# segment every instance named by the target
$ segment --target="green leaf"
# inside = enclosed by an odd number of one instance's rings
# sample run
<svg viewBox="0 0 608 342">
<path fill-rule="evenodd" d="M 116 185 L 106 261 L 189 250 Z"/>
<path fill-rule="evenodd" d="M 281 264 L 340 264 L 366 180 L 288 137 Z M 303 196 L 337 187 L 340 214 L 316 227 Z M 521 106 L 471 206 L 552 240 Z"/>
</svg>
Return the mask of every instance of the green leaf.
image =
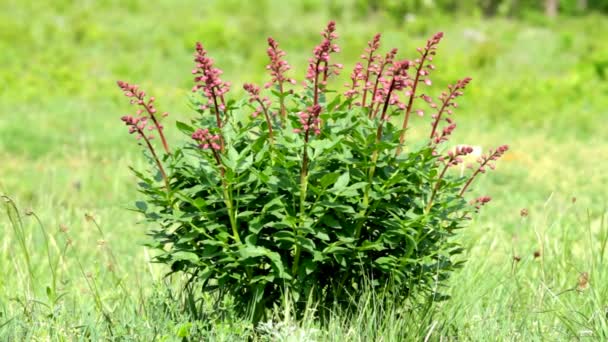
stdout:
<svg viewBox="0 0 608 342">
<path fill-rule="evenodd" d="M 330 191 L 333 193 L 339 193 L 343 191 L 344 191 L 348 184 L 350 179 L 350 175 L 349 171 L 345 172 L 339 176 L 334 185 Z"/>
<path fill-rule="evenodd" d="M 280 255 L 278 253 L 274 252 L 269 252 L 267 256 L 269 259 L 274 272 L 277 278 L 284 279 L 291 279 L 292 277 L 289 273 L 289 269 L 284 265 Z"/>
<path fill-rule="evenodd" d="M 340 174 L 336 172 L 332 172 L 334 173 L 329 173 L 324 175 L 320 180 L 320 184 L 322 188 L 326 188 L 332 184 L 336 184 L 335 183 L 339 176 L 340 178 Z"/>
<path fill-rule="evenodd" d="M 179 252 L 174 252 L 172 255 L 172 259 L 177 261 L 180 260 L 188 261 L 193 263 L 197 263 L 199 261 L 199 257 L 196 253 L 184 251 L 177 251 Z"/>
<path fill-rule="evenodd" d="M 323 252 L 325 254 L 337 254 L 348 253 L 349 251 L 349 249 L 344 247 L 339 246 L 335 244 L 332 244 L 324 249 Z"/>
<path fill-rule="evenodd" d="M 295 243 L 295 236 L 293 232 L 289 231 L 278 231 L 272 235 L 275 241 L 280 242 L 287 242 L 293 244 Z"/>
<path fill-rule="evenodd" d="M 180 121 L 176 121 L 176 128 L 185 134 L 190 135 L 195 131 L 194 127 Z"/>
<path fill-rule="evenodd" d="M 317 238 L 323 241 L 330 241 L 330 237 L 329 236 L 326 232 L 319 230 L 313 235 Z"/>
<path fill-rule="evenodd" d="M 142 212 L 144 213 L 147 212 L 148 208 L 147 203 L 143 201 L 138 201 L 136 202 L 135 203 L 136 207 Z"/>
</svg>

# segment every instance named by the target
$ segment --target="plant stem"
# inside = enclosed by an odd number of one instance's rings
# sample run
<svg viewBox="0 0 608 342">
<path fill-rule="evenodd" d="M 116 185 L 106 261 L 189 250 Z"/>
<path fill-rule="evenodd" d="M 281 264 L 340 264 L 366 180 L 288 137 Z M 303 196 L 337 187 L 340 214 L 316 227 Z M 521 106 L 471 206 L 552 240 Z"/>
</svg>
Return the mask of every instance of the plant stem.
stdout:
<svg viewBox="0 0 608 342">
<path fill-rule="evenodd" d="M 308 138 L 308 129 L 305 135 L 304 153 L 303 151 L 302 167 L 300 177 L 300 227 L 304 224 L 305 218 L 305 209 L 307 189 L 308 170 L 308 165 L 309 161 L 307 152 Z M 296 238 L 296 245 L 294 255 L 294 261 L 292 267 L 292 274 L 295 278 L 299 265 L 299 260 L 301 252 L 301 248 Z M 296 231 L 296 237 L 300 234 Z"/>
<path fill-rule="evenodd" d="M 480 173 L 481 173 L 482 168 L 490 161 L 490 158 L 484 160 L 477 169 L 471 176 L 467 181 L 459 193 L 459 196 L 463 196 L 464 193 L 470 185 L 476 176 Z"/>
<path fill-rule="evenodd" d="M 374 113 L 373 108 L 374 101 L 378 86 L 379 82 L 379 80 L 382 76 L 384 69 L 386 65 L 386 62 L 384 61 L 376 78 L 375 84 L 373 89 L 371 98 L 370 102 L 370 109 L 368 115 L 369 118 L 372 118 Z M 392 83 L 391 86 L 392 88 Z"/>
<path fill-rule="evenodd" d="M 373 54 L 374 50 L 370 48 L 370 52 L 367 61 L 368 61 L 366 69 L 366 73 L 365 75 L 363 89 L 362 108 L 365 108 L 367 93 L 368 92 L 367 88 L 367 84 L 369 80 L 370 72 L 370 66 L 372 62 L 373 58 Z"/>
<path fill-rule="evenodd" d="M 313 105 L 317 105 L 318 103 L 318 82 L 319 70 L 320 60 L 317 60 L 315 67 L 315 77 L 313 87 L 314 85 L 314 92 Z"/>
<path fill-rule="evenodd" d="M 432 204 L 438 190 L 442 180 L 449 166 L 449 161 L 448 161 L 440 174 L 438 179 L 433 189 L 428 203 L 425 209 L 425 211 L 427 214 L 430 210 L 432 206 Z"/>
<path fill-rule="evenodd" d="M 226 174 L 224 165 L 221 163 L 221 159 L 218 153 L 218 151 L 212 148 L 212 152 L 220 170 L 220 174 L 222 179 L 222 186 L 224 201 L 228 211 L 229 219 L 234 239 L 237 243 L 242 244 L 242 242 L 238 233 L 238 228 L 236 218 L 236 213 L 230 192 L 230 187 L 226 180 L 225 174 Z M 210 141 L 206 140 L 208 144 L 211 145 Z"/>
<path fill-rule="evenodd" d="M 145 102 L 142 104 L 145 109 L 155 125 L 156 128 L 159 133 L 164 149 L 167 154 L 171 154 L 169 149 L 168 144 L 164 135 L 163 130 L 156 117 L 147 104 Z"/>
<path fill-rule="evenodd" d="M 258 103 L 259 103 L 263 111 L 264 116 L 268 126 L 269 132 L 269 138 L 271 142 L 271 146 L 272 145 L 274 144 L 273 133 L 272 123 L 266 107 L 260 99 L 258 99 Z"/>
<path fill-rule="evenodd" d="M 284 96 L 283 98 L 284 92 L 283 83 L 284 82 L 280 81 L 278 87 L 279 87 L 280 99 L 279 97 L 280 109 L 281 125 L 284 129 L 285 126 L 286 116 L 286 110 L 284 102 Z"/>
<path fill-rule="evenodd" d="M 379 157 L 378 149 L 375 149 L 372 155 L 371 165 L 368 174 L 368 184 L 365 189 L 364 193 L 363 202 L 363 209 L 361 213 L 364 218 L 366 212 L 369 205 L 369 193 L 375 172 L 376 166 L 377 161 Z M 386 114 L 390 98 L 392 92 L 394 87 L 395 79 L 393 78 L 391 82 L 387 96 L 384 105 L 379 125 L 377 129 L 376 138 L 375 142 L 376 146 L 380 143 L 382 137 L 383 125 L 386 118 Z M 355 236 L 357 240 L 360 237 L 363 221 L 363 219 L 357 226 L 355 230 Z"/>
<path fill-rule="evenodd" d="M 238 231 L 237 223 L 235 214 L 236 214 L 231 195 L 230 196 L 229 186 L 224 177 L 222 181 L 223 187 L 224 201 L 226 206 L 228 210 L 229 219 L 233 235 L 233 237 L 237 243 L 242 244 Z"/>
<path fill-rule="evenodd" d="M 221 131 L 223 125 L 220 116 L 219 108 L 217 98 L 213 89 L 211 90 L 215 108 L 216 123 L 218 127 L 219 130 Z M 225 148 L 223 136 L 221 134 L 220 137 L 220 141 L 221 151 L 224 152 Z M 223 103 L 223 98 L 222 101 Z"/>
<path fill-rule="evenodd" d="M 432 130 L 431 129 L 430 139 L 432 139 L 436 131 L 439 122 L 444 111 L 447 107 L 450 102 L 450 100 L 458 88 L 455 85 L 449 95 L 445 98 L 440 109 L 437 113 L 436 116 L 437 116 L 433 123 Z"/>
<path fill-rule="evenodd" d="M 140 135 L 144 140 L 148 148 L 151 153 L 154 160 L 165 183 L 167 191 L 170 191 L 170 184 L 168 178 L 164 169 L 157 155 L 153 146 L 148 138 L 142 130 L 136 126 L 133 127 L 137 127 L 138 132 Z"/>
<path fill-rule="evenodd" d="M 399 155 L 402 151 L 402 147 L 404 143 L 405 139 L 405 135 L 413 106 L 413 101 L 416 95 L 417 86 L 419 82 L 420 72 L 424 65 L 424 63 L 429 53 L 429 49 L 425 49 L 425 50 L 420 60 L 420 62 L 416 70 L 416 75 L 412 87 L 412 92 L 409 98 L 402 127 L 402 131 L 400 135 L 400 143 L 398 149 L 397 147 L 396 155 Z"/>
</svg>

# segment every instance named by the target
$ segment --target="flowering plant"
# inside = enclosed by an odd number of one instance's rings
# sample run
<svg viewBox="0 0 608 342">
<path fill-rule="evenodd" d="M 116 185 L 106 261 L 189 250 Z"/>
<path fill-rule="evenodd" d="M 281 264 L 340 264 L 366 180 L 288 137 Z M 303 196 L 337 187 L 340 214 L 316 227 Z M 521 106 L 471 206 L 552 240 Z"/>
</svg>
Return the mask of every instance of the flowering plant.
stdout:
<svg viewBox="0 0 608 342">
<path fill-rule="evenodd" d="M 454 259 L 462 250 L 451 238 L 459 228 L 491 198 L 484 196 L 466 203 L 465 197 L 474 180 L 508 150 L 505 145 L 479 158 L 477 167 L 465 178 L 447 172 L 474 150 L 468 146 L 459 146 L 447 152 L 445 146 L 456 126 L 451 116 L 459 98 L 471 79 L 466 77 L 452 85 L 435 100 L 421 90 L 432 85 L 429 75 L 436 69 L 432 63 L 443 34 L 437 33 L 420 49 L 415 59 L 397 59 L 397 48 L 380 55 L 381 34 L 374 36 L 352 73 L 344 94 L 330 97 L 329 82 L 344 66 L 333 62 L 334 54 L 339 52 L 335 23 L 331 21 L 322 32 L 322 40 L 309 60 L 303 91 L 297 91 L 296 82 L 287 75 L 290 68 L 278 43 L 272 38 L 268 39 L 270 81 L 263 87 L 271 91 L 266 96 L 258 85 L 245 84 L 246 98 L 238 101 L 226 99 L 231 85 L 220 78 L 222 74 L 200 42 L 196 46 L 192 104 L 200 116 L 190 123 L 177 122 L 177 128 L 189 135 L 189 142 L 170 151 L 153 103 L 137 86 L 118 81 L 119 86 L 139 109 L 136 116 L 126 116 L 122 119 L 143 142 L 152 162 L 149 172 L 136 172 L 144 198 L 137 207 L 151 223 L 152 245 L 161 252 L 155 259 L 170 266 L 172 271 L 189 274 L 194 285 L 205 291 L 218 291 L 232 295 L 237 309 L 250 314 L 256 322 L 287 293 L 296 300 L 296 309 L 303 309 L 310 300 L 322 303 L 344 303 L 349 296 L 357 295 L 365 284 L 377 290 L 384 289 L 402 299 L 423 296 L 439 299 L 438 287 L 460 263 Z M 423 115 L 425 106 L 431 111 L 431 132 L 422 144 L 410 143 L 407 138 L 411 113 Z M 158 133 L 164 150 L 161 157 L 146 130 Z M 250 112 L 247 120 L 236 120 L 234 112 Z"/>
</svg>

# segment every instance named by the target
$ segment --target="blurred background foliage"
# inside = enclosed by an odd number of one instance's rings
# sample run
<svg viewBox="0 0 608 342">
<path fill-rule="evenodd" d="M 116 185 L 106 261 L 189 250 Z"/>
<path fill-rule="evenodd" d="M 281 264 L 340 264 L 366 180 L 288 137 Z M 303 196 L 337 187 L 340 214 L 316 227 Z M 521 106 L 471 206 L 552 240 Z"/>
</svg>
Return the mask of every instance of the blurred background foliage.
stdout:
<svg viewBox="0 0 608 342">
<path fill-rule="evenodd" d="M 398 20 L 407 14 L 416 13 L 423 13 L 437 10 L 449 13 L 473 16 L 493 17 L 497 16 L 524 19 L 530 19 L 540 15 L 554 16 L 558 14 L 565 15 L 583 15 L 593 12 L 604 13 L 608 11 L 608 1 L 604 0 L 472 0 L 468 1 L 452 0 L 376 0 L 367 1 L 361 0 L 356 2 L 360 12 L 364 14 L 368 11 L 385 11 Z"/>
</svg>

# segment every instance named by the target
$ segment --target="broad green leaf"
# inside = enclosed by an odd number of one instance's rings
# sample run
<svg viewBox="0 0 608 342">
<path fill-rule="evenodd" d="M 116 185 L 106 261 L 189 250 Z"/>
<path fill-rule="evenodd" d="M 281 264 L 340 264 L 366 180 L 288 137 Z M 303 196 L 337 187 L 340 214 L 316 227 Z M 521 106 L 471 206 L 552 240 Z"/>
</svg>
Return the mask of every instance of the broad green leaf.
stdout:
<svg viewBox="0 0 608 342">
<path fill-rule="evenodd" d="M 331 192 L 336 193 L 338 193 L 344 190 L 348 184 L 350 179 L 350 175 L 349 171 L 345 172 L 339 176 L 331 190 Z"/>
<path fill-rule="evenodd" d="M 185 134 L 190 135 L 195 131 L 194 127 L 180 121 L 176 121 L 176 128 Z"/>
<path fill-rule="evenodd" d="M 195 263 L 199 261 L 199 256 L 196 254 L 192 252 L 182 251 L 177 251 L 179 252 L 174 252 L 172 255 L 172 259 L 175 260 L 183 260 Z"/>
</svg>

